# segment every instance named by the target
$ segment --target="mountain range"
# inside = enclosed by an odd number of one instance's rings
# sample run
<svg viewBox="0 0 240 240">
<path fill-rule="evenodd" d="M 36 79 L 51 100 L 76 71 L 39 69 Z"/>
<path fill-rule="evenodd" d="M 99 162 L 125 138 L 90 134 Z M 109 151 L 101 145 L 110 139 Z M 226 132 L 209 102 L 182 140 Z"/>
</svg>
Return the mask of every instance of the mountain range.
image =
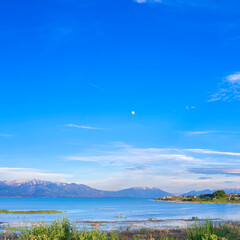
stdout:
<svg viewBox="0 0 240 240">
<path fill-rule="evenodd" d="M 195 190 L 182 194 L 181 196 L 195 195 L 210 194 L 211 194 L 217 190 L 213 190 L 205 189 L 206 190 L 198 191 L 193 191 Z M 228 189 L 216 189 L 219 190 L 223 190 L 228 194 L 240 194 L 240 188 L 230 188 Z"/>
<path fill-rule="evenodd" d="M 0 197 L 112 197 L 147 198 L 151 198 L 168 196 L 172 196 L 173 194 L 163 191 L 159 188 L 139 187 L 125 189 L 117 191 L 105 191 L 92 188 L 88 186 L 82 184 L 70 183 L 62 183 L 46 181 L 38 180 L 26 180 L 22 181 L 0 181 Z"/>
<path fill-rule="evenodd" d="M 35 180 L 31 180 L 17 181 L 19 180 L 11 181 L 0 181 L 0 197 L 58 197 L 113 197 L 144 198 L 152 198 L 168 196 L 173 196 L 175 195 L 157 188 L 143 187 L 137 187 L 129 188 L 117 191 L 107 191 L 95 189 L 88 186 L 82 184 L 54 182 L 39 180 L 33 179 Z M 201 191 L 195 191 L 195 190 L 182 194 L 181 196 L 209 194 L 213 193 L 215 190 L 206 189 Z M 222 189 L 228 194 L 232 193 L 236 194 L 240 194 L 240 188 L 231 188 L 229 189 Z"/>
</svg>

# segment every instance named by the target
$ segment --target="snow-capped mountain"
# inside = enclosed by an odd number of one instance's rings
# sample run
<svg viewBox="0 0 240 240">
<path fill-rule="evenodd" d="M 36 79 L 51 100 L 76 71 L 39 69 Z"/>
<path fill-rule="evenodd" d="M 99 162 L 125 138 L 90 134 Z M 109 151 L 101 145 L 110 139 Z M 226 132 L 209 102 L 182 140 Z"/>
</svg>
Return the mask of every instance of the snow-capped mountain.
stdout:
<svg viewBox="0 0 240 240">
<path fill-rule="evenodd" d="M 92 188 L 82 184 L 70 183 L 58 183 L 47 181 L 38 180 L 34 179 L 35 180 L 31 180 L 17 181 L 19 180 L 11 181 L 0 181 L 0 197 L 8 197 L 12 196 L 17 197 L 134 197 L 151 198 L 167 196 L 172 195 L 172 194 L 161 190 L 157 188 L 141 187 L 131 188 L 118 191 L 104 191 Z"/>
</svg>

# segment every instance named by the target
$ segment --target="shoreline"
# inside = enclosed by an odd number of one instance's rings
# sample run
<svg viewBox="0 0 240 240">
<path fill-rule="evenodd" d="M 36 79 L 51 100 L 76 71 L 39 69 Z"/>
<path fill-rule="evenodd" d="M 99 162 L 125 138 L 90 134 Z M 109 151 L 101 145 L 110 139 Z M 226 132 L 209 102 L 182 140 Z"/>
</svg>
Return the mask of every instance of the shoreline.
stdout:
<svg viewBox="0 0 240 240">
<path fill-rule="evenodd" d="M 200 202 L 194 201 L 180 201 L 172 200 L 174 201 L 168 200 L 160 200 L 154 199 L 154 201 L 166 202 L 171 203 L 187 203 L 202 204 L 223 204 L 236 205 L 240 205 L 240 201 L 239 203 L 228 202 L 230 203 L 226 202 L 210 202 L 204 201 L 206 202 L 201 201 L 203 202 L 199 201 Z"/>
<path fill-rule="evenodd" d="M 143 220 L 145 219 L 133 220 L 74 220 L 70 222 L 80 224 L 124 224 L 145 223 L 157 223 L 176 222 L 187 222 L 206 221 L 214 221 L 233 222 L 240 222 L 240 220 L 238 221 L 224 219 L 218 218 L 197 218 L 191 217 L 193 218 L 185 218 L 187 219 L 182 218 L 170 219 L 172 218 L 160 219 L 149 219 Z M 14 222 L 0 222 L 0 227 L 2 227 L 2 225 L 9 224 L 28 223 L 32 222 L 33 221 L 27 222 L 16 222 L 12 221 Z M 41 219 L 40 221 L 36 221 L 35 223 L 43 222 L 47 223 L 52 221 L 49 220 L 43 221 Z"/>
</svg>

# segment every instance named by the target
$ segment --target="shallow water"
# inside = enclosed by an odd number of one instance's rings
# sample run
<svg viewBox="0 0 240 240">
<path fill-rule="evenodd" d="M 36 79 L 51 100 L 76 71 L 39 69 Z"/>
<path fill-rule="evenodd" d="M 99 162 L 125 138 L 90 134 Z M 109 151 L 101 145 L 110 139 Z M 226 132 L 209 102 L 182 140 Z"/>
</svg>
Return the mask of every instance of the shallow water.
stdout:
<svg viewBox="0 0 240 240">
<path fill-rule="evenodd" d="M 105 223 L 101 223 L 101 226 L 108 226 L 103 228 L 109 228 L 115 226 L 125 227 L 128 226 L 136 227 L 159 226 L 174 226 L 184 224 L 178 219 L 191 219 L 192 217 L 217 219 L 232 220 L 240 220 L 240 205 L 220 204 L 208 204 L 186 203 L 172 203 L 157 201 L 153 201 L 152 199 L 136 198 L 0 198 L 0 209 L 15 210 L 63 210 L 68 212 L 61 214 L 0 214 L 0 222 L 9 223 L 25 223 L 39 221 L 48 221 L 65 216 L 71 221 L 76 222 L 82 226 L 90 226 L 94 227 L 94 225 L 90 223 L 81 223 L 81 221 L 108 221 Z M 171 221 L 155 222 L 153 221 L 133 222 L 137 220 L 164 220 L 168 219 Z"/>
</svg>

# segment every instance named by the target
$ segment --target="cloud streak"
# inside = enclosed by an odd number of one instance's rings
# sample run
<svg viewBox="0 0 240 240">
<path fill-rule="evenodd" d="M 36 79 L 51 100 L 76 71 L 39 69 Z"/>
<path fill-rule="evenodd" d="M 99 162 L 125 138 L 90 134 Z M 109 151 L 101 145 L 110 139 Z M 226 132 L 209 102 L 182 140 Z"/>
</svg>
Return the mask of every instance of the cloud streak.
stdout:
<svg viewBox="0 0 240 240">
<path fill-rule="evenodd" d="M 83 129 L 98 130 L 102 130 L 102 128 L 98 128 L 94 127 L 81 125 L 73 124 L 66 124 L 63 126 L 76 128 Z"/>
<path fill-rule="evenodd" d="M 211 134 L 218 133 L 221 131 L 208 130 L 210 131 L 191 131 L 187 132 L 187 135 L 191 135 L 189 136 L 194 135 L 200 135 Z"/>
<path fill-rule="evenodd" d="M 127 148 L 119 150 L 113 151 L 109 151 L 90 156 L 67 156 L 66 159 L 69 160 L 75 161 L 92 162 L 97 162 L 104 163 L 102 162 L 119 163 L 142 163 L 140 164 L 146 163 L 153 162 L 151 163 L 162 162 L 178 162 L 182 163 L 193 162 L 200 162 L 200 160 L 191 156 L 188 156 L 184 154 L 179 153 L 175 153 L 175 152 L 176 151 L 167 149 L 149 148 L 144 149 L 128 147 Z"/>
<path fill-rule="evenodd" d="M 149 3 L 159 3 L 167 5 L 178 6 L 184 6 L 201 7 L 218 7 L 219 5 L 214 2 L 214 0 L 210 1 L 212 0 L 207 1 L 201 0 L 133 0 L 136 2 L 140 4 Z"/>
<path fill-rule="evenodd" d="M 140 171 L 145 170 L 150 168 L 150 166 L 148 165 L 139 165 L 141 166 L 127 167 L 126 168 L 127 170 L 134 171 Z"/>
<path fill-rule="evenodd" d="M 11 137 L 15 135 L 7 134 L 0 133 L 0 137 Z"/>
<path fill-rule="evenodd" d="M 134 1 L 141 4 L 142 3 L 160 3 L 163 1 L 161 0 L 136 0 Z"/>
<path fill-rule="evenodd" d="M 217 88 L 217 92 L 213 94 L 212 95 L 208 101 L 208 102 L 221 101 L 219 100 L 226 101 L 230 101 L 235 99 L 236 100 L 240 100 L 240 72 L 238 72 L 233 74 L 232 74 L 225 77 L 222 82 L 218 84 Z"/>
<path fill-rule="evenodd" d="M 88 86 L 89 85 L 101 91 L 106 91 L 104 89 L 90 82 L 88 82 Z"/>
<path fill-rule="evenodd" d="M 17 180 L 15 179 L 21 180 L 38 179 L 42 180 L 57 181 L 65 181 L 67 177 L 68 178 L 73 176 L 71 175 L 65 174 L 49 173 L 42 170 L 30 168 L 14 168 L 4 167 L 0 167 L 0 179 L 3 180 Z"/>
<path fill-rule="evenodd" d="M 240 176 L 240 168 L 217 168 L 210 167 L 206 168 L 190 168 L 188 171 L 192 173 L 198 174 L 213 175 L 231 175 Z"/>
<path fill-rule="evenodd" d="M 185 149 L 185 151 L 194 152 L 192 153 L 208 154 L 223 155 L 233 156 L 238 157 L 240 157 L 240 153 L 230 152 L 224 152 L 212 150 L 204 149 Z"/>
</svg>

